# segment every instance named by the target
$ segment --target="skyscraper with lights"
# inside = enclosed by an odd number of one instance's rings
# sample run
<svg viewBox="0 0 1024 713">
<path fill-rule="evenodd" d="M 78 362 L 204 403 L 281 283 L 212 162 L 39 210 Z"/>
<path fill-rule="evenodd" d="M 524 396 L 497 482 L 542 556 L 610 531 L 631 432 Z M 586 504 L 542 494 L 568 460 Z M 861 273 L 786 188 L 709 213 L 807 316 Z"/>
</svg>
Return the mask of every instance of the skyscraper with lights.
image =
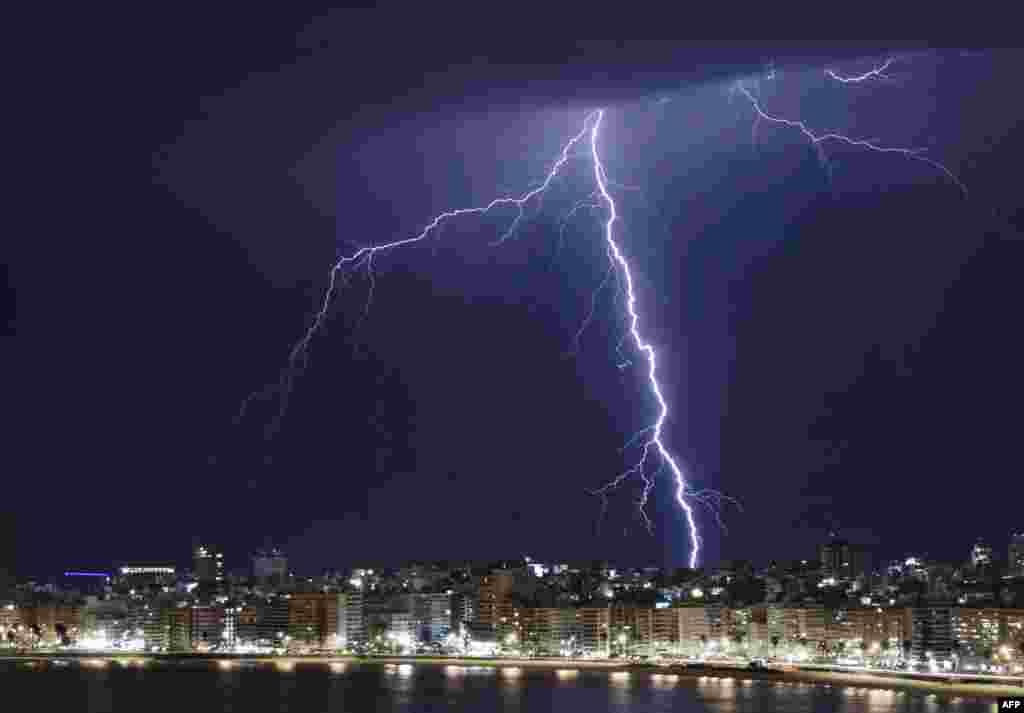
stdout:
<svg viewBox="0 0 1024 713">
<path fill-rule="evenodd" d="M 223 554 L 219 548 L 206 544 L 197 544 L 193 551 L 193 571 L 197 580 L 201 582 L 219 582 L 223 580 Z"/>
</svg>

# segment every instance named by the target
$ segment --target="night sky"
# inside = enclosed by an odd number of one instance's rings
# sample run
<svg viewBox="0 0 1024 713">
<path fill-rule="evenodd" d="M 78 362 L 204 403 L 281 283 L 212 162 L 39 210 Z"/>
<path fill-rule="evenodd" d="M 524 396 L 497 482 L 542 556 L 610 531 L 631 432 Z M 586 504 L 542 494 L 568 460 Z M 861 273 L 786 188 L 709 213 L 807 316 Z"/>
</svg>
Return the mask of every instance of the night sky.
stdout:
<svg viewBox="0 0 1024 713">
<path fill-rule="evenodd" d="M 930 52 L 910 43 L 797 46 L 686 44 L 397 42 L 353 15 L 316 20 L 253 16 L 242 29 L 229 17 L 161 25 L 151 36 L 104 49 L 101 86 L 76 83 L 53 122 L 43 205 L 71 239 L 67 248 L 41 241 L 42 261 L 11 273 L 18 306 L 6 334 L 11 443 L 4 498 L 16 528 L 17 572 L 27 575 L 133 559 L 186 559 L 194 535 L 223 543 L 230 568 L 271 539 L 287 548 L 298 570 L 423 558 L 599 559 L 683 565 L 689 543 L 667 479 L 660 480 L 649 508 L 655 532 L 644 530 L 629 486 L 613 497 L 599 529 L 600 501 L 586 494 L 629 465 L 618 449 L 654 412 L 638 365 L 620 370 L 613 346 L 622 333 L 621 307 L 607 290 L 575 356 L 570 341 L 606 268 L 597 215 L 577 215 L 559 248 L 557 218 L 592 187 L 591 166 L 580 159 L 515 239 L 495 249 L 503 217 L 451 221 L 436 240 L 378 258 L 374 305 L 361 322 L 367 284 L 358 277 L 336 303 L 278 433 L 264 437 L 277 403 L 256 402 L 238 426 L 233 421 L 243 397 L 275 380 L 317 304 L 332 260 L 359 247 L 415 234 L 438 212 L 525 190 L 544 173 L 593 105 L 607 106 L 603 153 L 623 215 L 619 236 L 634 268 L 646 335 L 657 345 L 672 416 L 665 438 L 701 486 L 741 500 L 744 512 L 726 511 L 727 534 L 699 515 L 707 537 L 705 561 L 807 557 L 832 528 L 894 557 L 910 550 L 960 560 L 979 534 L 1001 550 L 1024 510 L 1018 454 L 1023 350 L 1019 332 L 1022 209 L 1019 193 L 1024 107 L 1013 87 L 1020 52 Z M 767 110 L 891 145 L 925 146 L 968 184 L 970 200 L 931 167 L 899 157 L 835 147 L 828 172 L 798 132 L 762 124 L 755 133 L 750 105 L 728 90 L 737 77 L 763 74 L 771 58 L 777 75 L 759 86 Z M 889 83 L 850 87 L 827 82 L 820 69 L 839 59 L 853 71 L 891 48 L 902 52 Z"/>
</svg>

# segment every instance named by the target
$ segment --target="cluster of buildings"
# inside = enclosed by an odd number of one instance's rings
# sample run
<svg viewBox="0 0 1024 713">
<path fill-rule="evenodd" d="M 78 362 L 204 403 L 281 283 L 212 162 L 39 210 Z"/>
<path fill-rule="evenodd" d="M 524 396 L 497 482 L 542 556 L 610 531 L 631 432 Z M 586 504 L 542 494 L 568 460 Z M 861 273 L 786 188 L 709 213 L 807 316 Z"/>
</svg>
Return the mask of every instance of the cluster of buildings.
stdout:
<svg viewBox="0 0 1024 713">
<path fill-rule="evenodd" d="M 882 666 L 923 666 L 938 670 L 1019 670 L 1024 662 L 1024 533 L 1012 537 L 1006 562 L 998 560 L 985 542 L 975 542 L 962 563 L 941 563 L 910 555 L 894 562 L 874 563 L 868 549 L 834 538 L 820 546 L 817 559 L 770 563 L 760 569 L 746 561 L 727 561 L 707 570 L 615 567 L 606 562 L 548 563 L 528 559 L 487 563 L 415 562 L 399 568 L 362 568 L 296 577 L 281 549 L 253 553 L 245 572 L 225 572 L 223 551 L 209 544 L 196 545 L 189 570 L 166 562 L 125 563 L 110 571 L 69 571 L 50 582 L 21 582 L 0 603 L 0 645 L 21 649 L 72 647 L 101 650 L 317 653 L 321 652 L 576 656 L 759 656 Z"/>
</svg>

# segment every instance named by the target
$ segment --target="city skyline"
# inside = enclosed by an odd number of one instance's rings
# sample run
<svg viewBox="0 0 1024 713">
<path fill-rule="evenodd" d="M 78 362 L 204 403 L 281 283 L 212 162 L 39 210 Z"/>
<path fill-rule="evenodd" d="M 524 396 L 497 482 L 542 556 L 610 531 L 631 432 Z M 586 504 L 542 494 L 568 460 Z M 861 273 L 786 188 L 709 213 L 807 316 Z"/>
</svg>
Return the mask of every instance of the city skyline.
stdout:
<svg viewBox="0 0 1024 713">
<path fill-rule="evenodd" d="M 692 570 L 685 566 L 600 558 L 563 558 L 547 556 L 492 557 L 477 559 L 463 559 L 441 556 L 390 561 L 373 560 L 355 555 L 349 560 L 310 571 L 299 571 L 287 566 L 289 554 L 286 548 L 266 542 L 241 554 L 225 552 L 220 546 L 194 536 L 188 556 L 153 557 L 140 560 L 94 558 L 90 564 L 81 564 L 53 572 L 23 573 L 18 581 L 53 582 L 63 571 L 63 576 L 97 577 L 159 572 L 221 581 L 226 577 L 247 577 L 257 571 L 272 572 L 280 578 L 324 576 L 366 567 L 392 571 L 414 566 L 458 568 L 480 570 L 492 567 L 529 566 L 531 562 L 581 569 L 607 567 L 623 570 L 644 569 L 668 573 L 690 571 L 705 574 L 737 566 L 750 567 L 752 572 L 766 572 L 774 567 L 785 568 L 802 563 L 841 573 L 847 568 L 854 573 L 882 574 L 889 566 L 911 560 L 951 566 L 955 569 L 983 569 L 993 575 L 1003 574 L 1008 578 L 1024 577 L 1024 532 L 1012 531 L 1003 543 L 975 537 L 966 541 L 963 557 L 950 559 L 932 557 L 929 552 L 906 550 L 897 558 L 881 554 L 873 548 L 850 540 L 835 532 L 828 533 L 828 537 L 807 545 L 808 556 L 791 558 L 775 557 L 761 562 L 743 558 L 731 558 L 709 563 Z"/>
<path fill-rule="evenodd" d="M 836 538 L 820 543 L 818 560 L 755 568 L 746 562 L 725 562 L 710 571 L 610 567 L 608 563 L 562 564 L 528 558 L 490 563 L 409 563 L 397 568 L 354 568 L 306 578 L 288 572 L 286 553 L 275 547 L 253 551 L 249 572 L 220 576 L 221 549 L 205 541 L 192 547 L 193 566 L 180 570 L 165 563 L 130 563 L 110 573 L 68 571 L 58 584 L 23 582 L 0 597 L 0 648 L 43 654 L 169 654 L 333 656 L 414 655 L 519 659 L 523 657 L 611 659 L 627 657 L 636 662 L 727 666 L 752 660 L 815 666 L 1002 675 L 1024 672 L 1024 574 L 998 566 L 987 543 L 974 541 L 959 568 L 914 557 L 873 567 L 860 548 Z"/>
</svg>

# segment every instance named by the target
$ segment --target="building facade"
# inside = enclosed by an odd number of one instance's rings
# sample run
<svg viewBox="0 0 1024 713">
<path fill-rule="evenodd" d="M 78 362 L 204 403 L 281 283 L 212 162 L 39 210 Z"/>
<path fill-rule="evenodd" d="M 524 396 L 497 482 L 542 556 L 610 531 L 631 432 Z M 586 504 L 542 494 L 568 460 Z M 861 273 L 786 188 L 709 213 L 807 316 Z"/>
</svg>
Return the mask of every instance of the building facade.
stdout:
<svg viewBox="0 0 1024 713">
<path fill-rule="evenodd" d="M 237 641 L 242 644 L 269 647 L 281 644 L 288 633 L 289 615 L 289 600 L 281 595 L 262 601 L 249 603 L 241 607 L 237 615 Z"/>
<path fill-rule="evenodd" d="M 932 603 L 926 606 L 914 607 L 911 611 L 911 660 L 920 665 L 927 665 L 934 661 L 936 665 L 943 666 L 952 661 L 953 645 L 953 606 L 943 603 Z"/>
<path fill-rule="evenodd" d="M 503 616 L 507 619 L 508 614 L 506 610 L 516 577 L 512 571 L 502 570 L 495 570 L 490 573 L 481 577 L 479 587 L 479 597 L 476 620 L 479 624 L 497 630 Z"/>
<path fill-rule="evenodd" d="M 452 629 L 452 595 L 445 593 L 432 593 L 428 594 L 411 594 L 411 611 L 414 629 L 413 640 L 424 642 L 442 642 Z"/>
<path fill-rule="evenodd" d="M 579 639 L 579 650 L 588 655 L 605 655 L 609 652 L 610 622 L 610 609 L 606 607 L 583 607 L 576 610 L 576 623 Z"/>
<path fill-rule="evenodd" d="M 338 594 L 337 643 L 339 648 L 348 648 L 365 644 L 367 639 L 366 633 L 364 599 L 363 592 L 359 590 Z"/>
<path fill-rule="evenodd" d="M 315 649 L 337 649 L 337 641 L 339 602 L 340 594 L 316 592 L 313 593 L 292 593 L 288 599 L 288 634 L 293 645 L 298 648 Z"/>
</svg>

